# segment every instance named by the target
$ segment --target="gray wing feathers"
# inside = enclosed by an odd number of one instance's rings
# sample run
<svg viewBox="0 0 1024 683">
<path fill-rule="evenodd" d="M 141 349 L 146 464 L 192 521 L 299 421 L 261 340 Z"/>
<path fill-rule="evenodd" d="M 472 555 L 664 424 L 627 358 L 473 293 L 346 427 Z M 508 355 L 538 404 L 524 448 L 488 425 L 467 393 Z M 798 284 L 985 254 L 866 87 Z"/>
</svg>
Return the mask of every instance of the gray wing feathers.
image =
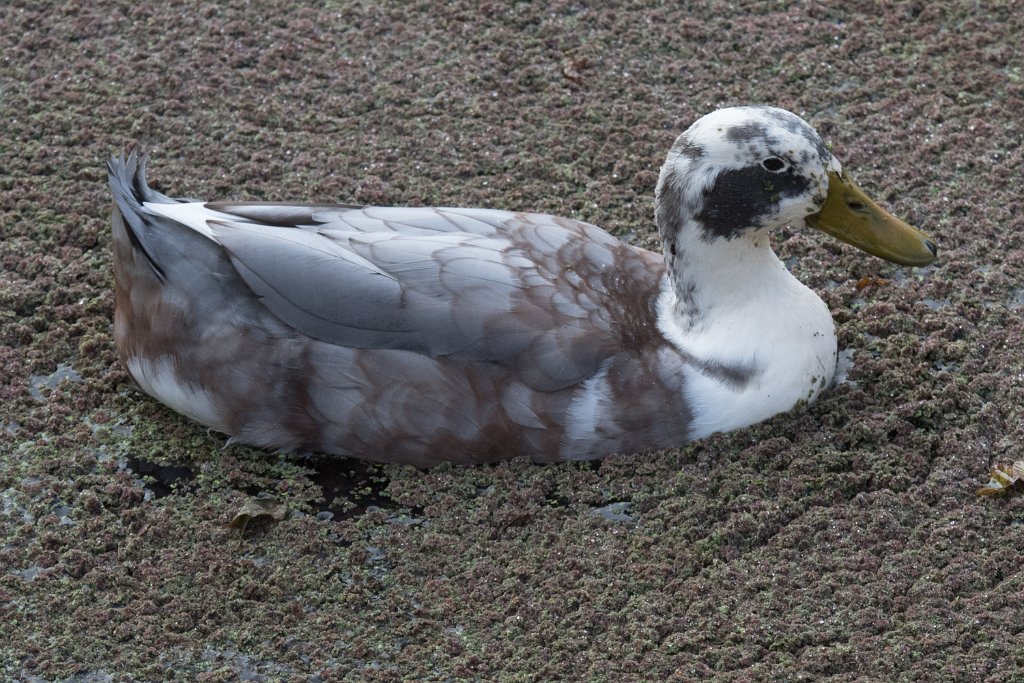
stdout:
<svg viewBox="0 0 1024 683">
<path fill-rule="evenodd" d="M 323 222 L 317 217 L 323 212 L 338 212 L 343 213 L 358 212 L 362 207 L 355 205 L 247 203 L 215 202 L 208 202 L 204 205 L 211 210 L 236 216 L 250 222 L 281 227 L 303 227 L 312 228 Z"/>
<path fill-rule="evenodd" d="M 314 338 L 352 346 L 378 346 L 383 332 L 392 340 L 387 346 L 423 347 L 415 341 L 417 334 L 403 322 L 393 309 L 401 298 L 401 289 L 395 278 L 357 254 L 343 249 L 313 232 L 277 229 L 264 226 L 211 221 L 210 226 L 245 282 L 275 315 L 291 326 Z"/>
<path fill-rule="evenodd" d="M 283 207 L 219 204 L 216 209 L 248 220 L 292 218 L 315 223 L 300 230 L 242 222 L 209 222 L 245 283 L 278 318 L 310 337 L 342 347 L 396 349 L 461 360 L 497 363 L 515 372 L 528 387 L 549 391 L 565 388 L 591 375 L 615 348 L 616 339 L 608 311 L 596 300 L 595 275 L 614 262 L 614 238 L 586 224 L 543 216 L 486 210 L 374 208 L 356 209 L 313 207 L 288 213 Z"/>
<path fill-rule="evenodd" d="M 244 221 L 283 227 L 297 227 L 309 230 L 368 233 L 399 232 L 409 235 L 435 235 L 441 233 L 463 233 L 481 236 L 493 236 L 501 233 L 505 225 L 518 214 L 499 210 L 421 207 L 361 207 L 349 205 L 309 204 L 290 204 L 209 202 L 206 207 L 219 212 L 236 216 Z"/>
</svg>

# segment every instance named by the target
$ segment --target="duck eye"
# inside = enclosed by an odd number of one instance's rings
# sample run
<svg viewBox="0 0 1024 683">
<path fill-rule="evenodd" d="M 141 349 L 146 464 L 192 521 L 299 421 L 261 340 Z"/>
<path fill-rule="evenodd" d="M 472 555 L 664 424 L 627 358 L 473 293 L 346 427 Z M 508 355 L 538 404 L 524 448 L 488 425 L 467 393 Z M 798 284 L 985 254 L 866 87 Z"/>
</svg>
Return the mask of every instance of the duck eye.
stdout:
<svg viewBox="0 0 1024 683">
<path fill-rule="evenodd" d="M 777 157 L 768 157 L 762 161 L 763 167 L 769 171 L 776 172 L 783 170 L 785 167 L 785 162 Z"/>
</svg>

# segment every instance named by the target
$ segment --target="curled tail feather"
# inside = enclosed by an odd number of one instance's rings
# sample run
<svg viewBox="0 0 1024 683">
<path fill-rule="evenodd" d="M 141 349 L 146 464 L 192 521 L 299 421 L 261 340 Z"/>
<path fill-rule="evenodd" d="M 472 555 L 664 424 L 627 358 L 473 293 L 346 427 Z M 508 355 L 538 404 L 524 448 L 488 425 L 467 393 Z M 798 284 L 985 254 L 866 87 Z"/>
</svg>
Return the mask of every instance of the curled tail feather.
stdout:
<svg viewBox="0 0 1024 683">
<path fill-rule="evenodd" d="M 107 162 L 109 184 L 115 201 L 115 212 L 112 218 L 114 222 L 120 220 L 133 246 L 144 258 L 160 282 L 166 282 L 166 276 L 148 242 L 148 235 L 154 228 L 151 215 L 144 205 L 146 202 L 155 203 L 173 203 L 177 201 L 151 189 L 147 184 L 145 176 L 147 157 L 135 148 L 126 155 L 111 156 Z"/>
</svg>

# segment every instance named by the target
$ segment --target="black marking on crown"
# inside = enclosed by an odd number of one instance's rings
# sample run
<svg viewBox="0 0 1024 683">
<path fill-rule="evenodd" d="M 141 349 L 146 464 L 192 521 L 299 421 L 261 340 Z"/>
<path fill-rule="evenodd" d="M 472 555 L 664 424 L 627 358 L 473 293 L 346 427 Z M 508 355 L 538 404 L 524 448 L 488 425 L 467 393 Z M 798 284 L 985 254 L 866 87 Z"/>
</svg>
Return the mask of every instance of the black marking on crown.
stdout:
<svg viewBox="0 0 1024 683">
<path fill-rule="evenodd" d="M 768 134 L 768 125 L 759 121 L 749 121 L 749 122 L 737 125 L 731 126 L 726 130 L 726 138 L 730 141 L 737 144 L 744 143 L 748 143 L 758 140 L 762 140 L 770 147 L 778 144 L 778 140 Z"/>
<path fill-rule="evenodd" d="M 800 118 L 788 112 L 770 107 L 759 107 L 763 114 L 770 118 L 780 126 L 789 132 L 802 137 L 811 145 L 824 165 L 828 164 L 831 154 L 822 140 L 815 130 Z M 807 161 L 807 158 L 802 158 L 801 161 Z"/>
<path fill-rule="evenodd" d="M 751 151 L 775 148 L 780 145 L 780 140 L 769 133 L 770 128 L 779 127 L 806 140 L 823 165 L 827 165 L 832 156 L 816 131 L 800 118 L 785 111 L 769 107 L 750 107 L 771 121 L 750 121 L 729 127 L 725 132 L 727 140 L 737 145 L 746 144 Z M 812 152 L 808 150 L 802 150 L 799 160 L 802 164 L 810 160 Z M 754 145 L 758 141 L 764 144 L 764 149 Z M 783 154 L 775 154 L 784 158 L 789 155 Z"/>
<path fill-rule="evenodd" d="M 720 172 L 713 185 L 704 192 L 704 207 L 696 217 L 703 224 L 705 232 L 704 238 L 709 241 L 715 238 L 733 239 L 746 229 L 763 227 L 768 219 L 780 213 L 778 204 L 781 199 L 805 194 L 810 189 L 810 179 L 789 169 L 786 173 L 770 172 L 759 165 Z"/>
<path fill-rule="evenodd" d="M 692 161 L 695 161 L 706 155 L 706 151 L 704 147 L 685 136 L 680 136 L 674 144 L 672 149 L 680 155 L 688 158 Z"/>
</svg>

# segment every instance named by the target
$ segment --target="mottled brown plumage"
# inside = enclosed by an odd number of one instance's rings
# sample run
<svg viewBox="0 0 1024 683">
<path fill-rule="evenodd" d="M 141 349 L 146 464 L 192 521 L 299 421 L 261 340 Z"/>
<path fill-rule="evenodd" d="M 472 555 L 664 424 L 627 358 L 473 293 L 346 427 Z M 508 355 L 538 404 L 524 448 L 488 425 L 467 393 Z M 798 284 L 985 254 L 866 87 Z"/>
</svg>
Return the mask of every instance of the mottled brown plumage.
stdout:
<svg viewBox="0 0 1024 683">
<path fill-rule="evenodd" d="M 159 378 L 141 376 L 139 358 L 173 368 L 174 381 L 205 400 L 173 407 L 246 443 L 284 449 L 303 449 L 425 466 L 441 461 L 486 462 L 527 454 L 538 460 L 593 457 L 685 442 L 688 419 L 678 380 L 658 376 L 666 356 L 679 365 L 683 358 L 658 334 L 653 307 L 665 266 L 659 255 L 624 244 L 591 225 L 553 216 L 481 210 L 399 209 L 212 203 L 206 206 L 222 215 L 210 225 L 221 246 L 188 228 L 141 208 L 141 202 L 171 202 L 145 186 L 142 166 L 134 155 L 113 165 L 113 178 L 123 180 L 114 219 L 116 336 L 121 357 L 144 387 L 159 395 Z M 364 276 L 386 279 L 381 300 L 366 302 L 341 289 L 307 291 L 320 302 L 304 300 L 294 292 L 274 300 L 254 296 L 252 289 L 292 286 L 312 267 L 301 258 L 311 247 L 278 239 L 272 230 L 296 233 L 314 245 L 340 245 L 384 270 Z M 585 382 L 597 375 L 609 394 L 609 405 L 599 407 L 595 438 L 567 433 L 565 421 Z M 239 237 L 250 236 L 253 219 L 273 228 L 261 232 L 277 251 L 257 252 Z M 138 247 L 125 221 L 137 223 Z M 152 265 L 144 253 L 161 254 Z"/>
<path fill-rule="evenodd" d="M 815 397 L 833 377 L 836 353 L 833 323 L 822 301 L 788 273 L 772 251 L 766 233 L 773 227 L 805 219 L 830 233 L 903 263 L 927 263 L 934 255 L 934 244 L 876 207 L 853 215 L 841 198 L 858 191 L 809 125 L 791 113 L 764 107 L 722 109 L 696 122 L 670 150 L 657 190 L 657 222 L 668 258 L 622 242 L 591 224 L 547 215 L 481 209 L 387 208 L 323 204 L 202 203 L 171 199 L 148 188 L 139 155 L 111 159 L 109 168 L 114 200 L 115 335 L 121 359 L 143 390 L 175 409 L 244 443 L 287 450 L 302 449 L 427 467 L 441 461 L 479 463 L 526 455 L 538 461 L 597 458 L 612 453 L 673 446 L 710 433 L 750 424 Z"/>
</svg>

